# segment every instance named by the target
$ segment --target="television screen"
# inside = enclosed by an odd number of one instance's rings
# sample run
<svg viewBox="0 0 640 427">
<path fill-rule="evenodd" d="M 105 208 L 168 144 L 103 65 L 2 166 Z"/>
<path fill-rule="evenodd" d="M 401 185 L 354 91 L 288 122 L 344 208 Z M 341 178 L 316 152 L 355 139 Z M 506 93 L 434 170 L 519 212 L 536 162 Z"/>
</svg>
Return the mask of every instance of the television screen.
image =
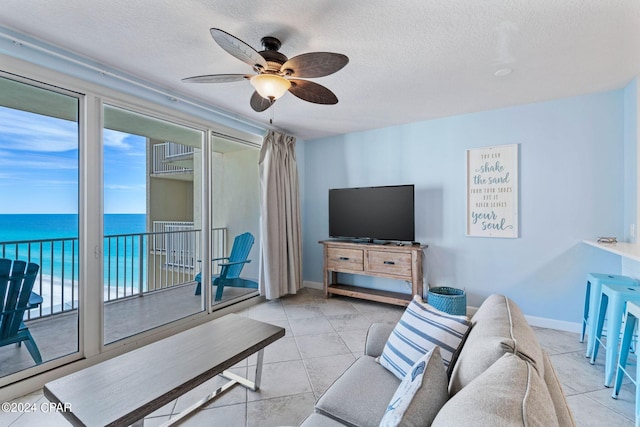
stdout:
<svg viewBox="0 0 640 427">
<path fill-rule="evenodd" d="M 333 189 L 329 190 L 329 237 L 339 238 L 372 239 L 378 240 L 415 241 L 414 204 L 414 185 L 391 186 Z"/>
</svg>

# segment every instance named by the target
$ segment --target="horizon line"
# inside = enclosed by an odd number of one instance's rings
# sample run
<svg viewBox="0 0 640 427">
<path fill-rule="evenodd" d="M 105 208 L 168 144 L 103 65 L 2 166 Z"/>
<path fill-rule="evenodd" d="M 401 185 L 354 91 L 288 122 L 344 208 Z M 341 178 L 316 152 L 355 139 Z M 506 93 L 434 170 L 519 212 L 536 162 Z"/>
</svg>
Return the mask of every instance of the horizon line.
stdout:
<svg viewBox="0 0 640 427">
<path fill-rule="evenodd" d="M 50 213 L 42 212 L 23 212 L 19 213 L 11 212 L 0 212 L 0 215 L 78 215 L 78 212 L 48 212 Z M 146 212 L 104 212 L 105 215 L 115 214 L 120 215 L 146 215 Z"/>
</svg>

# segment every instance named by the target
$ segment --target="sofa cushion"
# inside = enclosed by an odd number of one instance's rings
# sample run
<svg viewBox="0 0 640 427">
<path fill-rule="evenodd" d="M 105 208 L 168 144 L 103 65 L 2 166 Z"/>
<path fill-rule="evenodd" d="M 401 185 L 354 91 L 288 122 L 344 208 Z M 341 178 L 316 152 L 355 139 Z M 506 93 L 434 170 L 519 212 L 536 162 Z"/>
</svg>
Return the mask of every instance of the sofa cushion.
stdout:
<svg viewBox="0 0 640 427">
<path fill-rule="evenodd" d="M 485 300 L 471 320 L 472 326 L 451 373 L 449 390 L 451 397 L 461 390 L 506 353 L 514 353 L 525 360 L 530 361 L 539 374 L 544 375 L 544 363 L 542 349 L 533 330 L 527 322 L 518 306 L 514 302 L 502 295 L 491 295 Z"/>
<path fill-rule="evenodd" d="M 548 427 L 559 426 L 558 420 L 550 394 L 542 377 L 530 363 L 515 355 L 507 353 L 465 387 L 445 404 L 436 417 L 432 427 L 449 426 L 541 426 Z"/>
<path fill-rule="evenodd" d="M 400 379 L 403 379 L 406 374 L 417 360 L 434 347 L 439 345 L 443 363 L 447 368 L 457 352 L 470 325 L 465 316 L 455 316 L 442 312 L 423 302 L 422 298 L 416 295 L 408 305 L 400 320 L 395 326 L 386 343 L 379 360 L 381 364 Z"/>
<path fill-rule="evenodd" d="M 431 424 L 438 412 L 448 399 L 448 380 L 440 354 L 439 347 L 435 348 L 423 356 L 413 366 L 411 371 L 403 380 L 394 394 L 380 423 L 380 427 L 411 426 L 422 426 Z"/>
<path fill-rule="evenodd" d="M 394 324 L 380 323 L 372 323 L 369 328 L 366 336 L 364 354 L 374 357 L 378 357 L 381 355 L 385 345 L 395 325 Z"/>
<path fill-rule="evenodd" d="M 391 399 L 400 382 L 393 374 L 376 362 L 374 358 L 366 355 L 359 358 L 340 376 L 320 398 L 316 404 L 315 411 L 347 425 L 356 426 L 377 426 L 380 422 Z"/>
</svg>

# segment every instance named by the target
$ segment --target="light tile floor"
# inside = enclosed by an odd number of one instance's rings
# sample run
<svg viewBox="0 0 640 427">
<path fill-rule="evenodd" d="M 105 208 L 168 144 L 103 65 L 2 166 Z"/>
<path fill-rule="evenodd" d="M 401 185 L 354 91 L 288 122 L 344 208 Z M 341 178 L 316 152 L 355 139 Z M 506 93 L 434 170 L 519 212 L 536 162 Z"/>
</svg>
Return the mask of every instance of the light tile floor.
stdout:
<svg viewBox="0 0 640 427">
<path fill-rule="evenodd" d="M 396 323 L 403 312 L 403 308 L 353 299 L 334 297 L 325 301 L 317 290 L 303 289 L 298 295 L 263 303 L 242 311 L 242 315 L 286 327 L 286 336 L 266 348 L 261 391 L 253 392 L 237 386 L 184 422 L 184 426 L 219 426 L 232 427 L 297 425 L 312 411 L 315 401 L 331 384 L 362 352 L 367 329 L 372 322 Z M 578 334 L 542 328 L 534 328 L 542 345 L 550 354 L 579 427 L 611 425 L 633 427 L 635 387 L 627 380 L 617 401 L 611 398 L 611 390 L 602 385 L 604 376 L 603 351 L 594 366 L 584 356 L 585 344 L 578 343 Z M 225 382 L 218 377 L 186 394 L 145 419 L 145 426 L 158 426 Z M 61 414 L 38 412 L 23 414 L 0 413 L 0 426 L 69 426 Z M 16 400 L 20 402 L 36 402 L 36 408 L 47 401 L 39 391 Z M 244 375 L 255 363 L 255 356 L 233 368 L 235 372 Z"/>
</svg>

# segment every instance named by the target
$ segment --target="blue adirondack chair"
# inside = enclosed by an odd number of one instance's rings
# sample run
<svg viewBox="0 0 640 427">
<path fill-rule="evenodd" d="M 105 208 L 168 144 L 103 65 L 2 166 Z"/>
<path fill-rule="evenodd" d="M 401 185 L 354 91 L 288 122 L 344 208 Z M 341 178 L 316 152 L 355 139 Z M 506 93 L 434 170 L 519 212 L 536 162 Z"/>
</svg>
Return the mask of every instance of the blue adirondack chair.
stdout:
<svg viewBox="0 0 640 427">
<path fill-rule="evenodd" d="M 240 278 L 240 274 L 245 264 L 252 261 L 247 259 L 254 242 L 254 237 L 251 233 L 247 232 L 235 237 L 232 249 L 229 257 L 215 258 L 211 261 L 217 261 L 226 260 L 228 261 L 220 264 L 221 270 L 219 275 L 212 275 L 212 284 L 217 287 L 214 301 L 221 301 L 223 290 L 225 286 L 258 289 L 258 284 L 254 281 Z M 194 279 L 197 283 L 195 295 L 201 295 L 201 273 L 198 273 Z"/>
<path fill-rule="evenodd" d="M 39 268 L 38 264 L 16 260 L 0 259 L 0 347 L 12 344 L 20 345 L 24 341 L 27 349 L 36 363 L 42 363 L 42 358 L 34 339 L 23 321 L 25 311 L 33 307 L 29 304 L 33 287 Z"/>
</svg>

